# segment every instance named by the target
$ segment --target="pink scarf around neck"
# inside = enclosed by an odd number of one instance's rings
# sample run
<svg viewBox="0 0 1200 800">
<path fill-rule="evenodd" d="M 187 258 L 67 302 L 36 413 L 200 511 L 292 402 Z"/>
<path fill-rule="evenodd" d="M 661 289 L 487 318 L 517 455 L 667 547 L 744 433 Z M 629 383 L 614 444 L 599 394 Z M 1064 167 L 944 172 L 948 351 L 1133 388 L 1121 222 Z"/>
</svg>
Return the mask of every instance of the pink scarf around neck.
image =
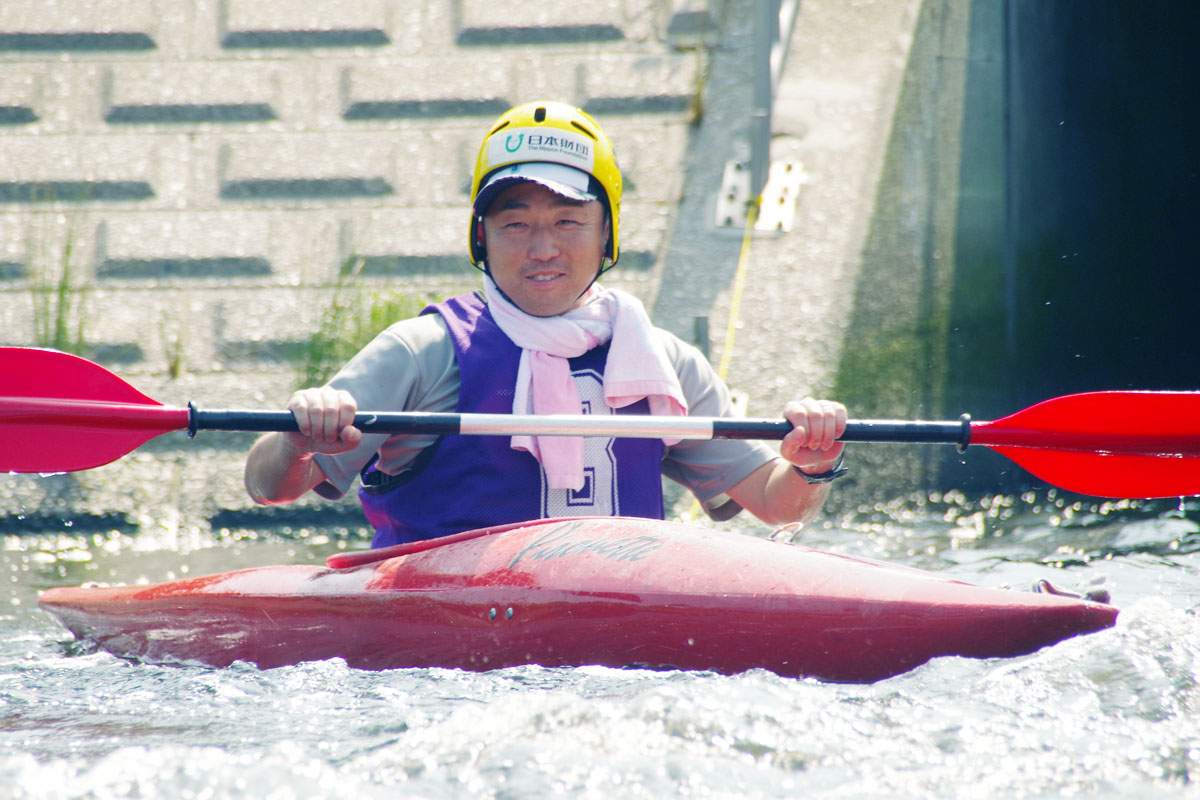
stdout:
<svg viewBox="0 0 1200 800">
<path fill-rule="evenodd" d="M 651 415 L 686 416 L 687 406 L 677 375 L 662 347 L 654 340 L 653 327 L 641 302 L 627 292 L 606 289 L 595 283 L 588 291 L 584 305 L 555 317 L 535 317 L 520 310 L 499 291 L 490 276 L 484 278 L 485 294 L 493 317 L 503 332 L 522 349 L 514 395 L 513 414 L 582 414 L 582 403 L 567 360 L 612 340 L 603 378 L 603 390 L 607 405 L 615 410 L 648 397 Z M 513 436 L 512 448 L 528 450 L 541 463 L 551 488 L 582 489 L 584 481 L 582 437 L 537 436 Z"/>
</svg>

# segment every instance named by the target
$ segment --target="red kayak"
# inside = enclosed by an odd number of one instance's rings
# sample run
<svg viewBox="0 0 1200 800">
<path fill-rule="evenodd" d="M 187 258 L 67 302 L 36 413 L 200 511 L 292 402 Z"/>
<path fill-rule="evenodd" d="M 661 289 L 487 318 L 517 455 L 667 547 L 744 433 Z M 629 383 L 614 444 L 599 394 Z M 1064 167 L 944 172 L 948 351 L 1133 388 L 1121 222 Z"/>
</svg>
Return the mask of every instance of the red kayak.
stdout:
<svg viewBox="0 0 1200 800">
<path fill-rule="evenodd" d="M 983 588 L 916 570 L 810 550 L 799 546 L 666 522 L 626 518 L 581 518 L 542 521 L 469 532 L 416 544 L 330 557 L 328 567 L 306 565 L 254 568 L 148 586 L 50 589 L 39 602 L 75 634 L 121 657 L 156 663 L 198 663 L 221 668 L 240 660 L 266 668 L 340 656 L 352 667 L 368 669 L 439 667 L 483 670 L 523 664 L 669 668 L 735 673 L 753 668 L 843 682 L 870 682 L 902 673 L 938 656 L 1005 657 L 1026 654 L 1063 639 L 1113 626 L 1118 612 L 1110 605 L 1056 595 Z"/>
</svg>

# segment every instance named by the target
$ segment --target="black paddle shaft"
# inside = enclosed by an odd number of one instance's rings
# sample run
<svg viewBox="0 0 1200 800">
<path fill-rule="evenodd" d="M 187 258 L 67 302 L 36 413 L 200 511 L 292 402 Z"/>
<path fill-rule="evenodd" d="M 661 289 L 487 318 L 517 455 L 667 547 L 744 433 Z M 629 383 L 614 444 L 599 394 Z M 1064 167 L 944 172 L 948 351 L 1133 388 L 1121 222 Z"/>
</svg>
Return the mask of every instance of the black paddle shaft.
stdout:
<svg viewBox="0 0 1200 800">
<path fill-rule="evenodd" d="M 193 438 L 199 430 L 256 432 L 298 432 L 298 425 L 291 411 L 229 410 L 202 410 L 189 403 L 189 418 L 188 435 Z M 452 413 L 443 414 L 398 412 L 394 413 L 360 413 L 355 416 L 354 426 L 366 433 L 451 435 L 461 433 L 461 415 Z"/>
<path fill-rule="evenodd" d="M 964 451 L 970 441 L 970 416 L 965 414 L 957 421 L 918 421 L 884 420 L 849 421 L 843 434 L 838 440 L 845 442 L 873 442 L 951 444 Z M 781 439 L 792 429 L 792 425 L 784 420 L 722 419 L 713 421 L 713 438 L 740 439 Z"/>
<path fill-rule="evenodd" d="M 849 421 L 840 441 L 953 444 L 964 450 L 970 439 L 970 416 L 965 415 L 956 422 L 898 421 Z M 504 429 L 504 415 L 489 415 L 491 419 L 501 421 L 490 431 L 472 430 L 468 422 L 478 416 L 453 413 L 397 412 L 393 413 L 358 413 L 354 425 L 365 433 L 442 435 L 471 434 L 510 435 L 517 432 L 515 422 L 512 430 Z M 189 404 L 188 435 L 194 437 L 199 430 L 248 431 L 254 432 L 295 431 L 299 428 L 291 411 L 225 410 L 201 410 Z M 712 428 L 685 432 L 656 430 L 648 426 L 641 430 L 607 435 L 624 435 L 645 438 L 739 439 L 781 440 L 793 427 L 785 420 L 717 418 L 709 420 Z M 586 431 L 560 430 L 551 435 L 588 435 Z M 620 425 L 621 417 L 595 419 L 599 425 L 602 421 Z M 665 429 L 672 425 L 672 418 L 657 418 Z"/>
</svg>

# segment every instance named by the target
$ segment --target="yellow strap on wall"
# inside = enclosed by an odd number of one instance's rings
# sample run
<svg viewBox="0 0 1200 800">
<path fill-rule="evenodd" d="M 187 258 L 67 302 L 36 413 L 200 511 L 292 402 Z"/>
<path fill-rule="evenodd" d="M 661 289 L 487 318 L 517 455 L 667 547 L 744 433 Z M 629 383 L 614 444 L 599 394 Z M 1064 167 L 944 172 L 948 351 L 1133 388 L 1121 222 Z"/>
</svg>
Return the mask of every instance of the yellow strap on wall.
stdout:
<svg viewBox="0 0 1200 800">
<path fill-rule="evenodd" d="M 747 204 L 747 213 L 737 267 L 734 278 L 728 318 L 720 360 L 717 367 L 717 375 L 722 381 L 726 381 L 732 360 L 736 330 L 740 322 L 740 307 L 743 294 L 752 234 L 758 215 L 761 196 L 753 202 Z M 684 520 L 690 522 L 699 518 L 703 510 L 698 499 L 694 499 Z"/>
<path fill-rule="evenodd" d="M 757 219 L 761 196 L 756 201 L 748 204 L 746 219 L 730 303 L 730 308 L 721 356 L 717 369 L 718 376 L 723 380 L 727 380 L 732 357 L 736 329 L 740 323 L 740 306 L 743 294 L 752 234 Z"/>
</svg>

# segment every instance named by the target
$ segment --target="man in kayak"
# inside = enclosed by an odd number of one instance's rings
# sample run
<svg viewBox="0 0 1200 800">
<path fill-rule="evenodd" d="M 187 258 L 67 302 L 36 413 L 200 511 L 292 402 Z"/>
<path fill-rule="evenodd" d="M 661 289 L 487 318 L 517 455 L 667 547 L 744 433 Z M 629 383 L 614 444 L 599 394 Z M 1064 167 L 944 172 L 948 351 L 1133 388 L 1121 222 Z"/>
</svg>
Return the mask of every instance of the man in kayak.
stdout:
<svg viewBox="0 0 1200 800">
<path fill-rule="evenodd" d="M 731 416 L 730 392 L 699 351 L 651 324 L 641 303 L 630 294 L 602 287 L 596 279 L 617 261 L 621 175 L 609 138 L 589 115 L 569 105 L 541 101 L 511 108 L 490 128 L 480 149 L 471 187 L 470 258 L 484 273 L 483 290 L 435 304 L 418 317 L 395 323 L 351 359 L 326 386 L 297 391 L 288 403 L 301 431 L 263 435 L 248 455 L 245 477 L 248 492 L 259 504 L 289 503 L 311 490 L 330 499 L 340 498 L 361 477 L 360 499 L 375 530 L 375 547 L 512 522 L 560 516 L 622 515 L 663 518 L 662 474 L 691 489 L 714 518 L 727 519 L 745 508 L 770 525 L 805 520 L 817 514 L 832 479 L 840 475 L 846 412 L 841 404 L 808 398 L 786 404 L 783 414 L 795 427 L 780 444 L 781 457 L 762 442 L 738 440 L 689 441 L 520 436 L 494 437 L 364 434 L 351 425 L 357 410 L 525 414 L 611 414 Z"/>
</svg>

